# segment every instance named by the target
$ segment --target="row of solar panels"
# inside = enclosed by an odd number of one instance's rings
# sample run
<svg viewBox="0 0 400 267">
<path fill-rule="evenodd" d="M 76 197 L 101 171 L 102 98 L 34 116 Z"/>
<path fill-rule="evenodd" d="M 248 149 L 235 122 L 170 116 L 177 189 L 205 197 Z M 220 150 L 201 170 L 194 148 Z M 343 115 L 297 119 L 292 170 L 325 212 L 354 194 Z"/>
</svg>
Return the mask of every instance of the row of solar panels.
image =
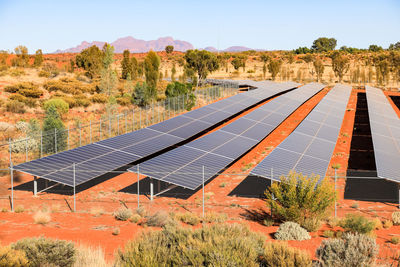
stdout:
<svg viewBox="0 0 400 267">
<path fill-rule="evenodd" d="M 273 131 L 277 127 L 293 112 L 306 101 L 324 88 L 324 85 L 313 83 L 304 86 L 273 99 L 262 106 L 222 128 L 218 130 L 170 151 L 146 161 L 140 164 L 140 173 L 155 179 L 194 190 L 237 159 L 256 145 Z M 133 172 L 138 171 L 138 168 L 135 166 L 127 170 Z M 204 175 L 201 170 L 204 165 L 206 169 Z"/>
<path fill-rule="evenodd" d="M 122 167 L 170 148 L 213 127 L 217 124 L 269 98 L 298 86 L 294 83 L 288 83 L 278 84 L 270 82 L 258 84 L 260 89 L 238 94 L 165 121 L 136 131 L 52 155 L 15 166 L 16 170 L 70 186 L 74 185 L 73 177 L 75 173 L 75 185 L 81 184 L 108 172 Z M 75 163 L 75 172 L 72 170 Z"/>
<path fill-rule="evenodd" d="M 398 182 L 400 182 L 400 120 L 387 98 L 381 90 L 373 87 L 366 86 L 366 92 L 371 134 L 373 143 L 375 160 L 378 177 Z"/>
</svg>

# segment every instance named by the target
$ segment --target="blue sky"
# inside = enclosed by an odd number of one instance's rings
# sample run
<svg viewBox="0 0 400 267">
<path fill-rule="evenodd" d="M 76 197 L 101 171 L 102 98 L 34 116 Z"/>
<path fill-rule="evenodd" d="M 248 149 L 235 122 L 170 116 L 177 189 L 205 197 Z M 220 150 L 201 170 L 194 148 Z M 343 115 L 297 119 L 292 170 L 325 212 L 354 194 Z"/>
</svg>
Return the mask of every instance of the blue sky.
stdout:
<svg viewBox="0 0 400 267">
<path fill-rule="evenodd" d="M 18 45 L 26 45 L 31 53 L 40 48 L 46 53 L 75 46 L 84 41 L 113 41 L 120 37 L 131 36 L 141 39 L 150 40 L 166 36 L 191 42 L 197 49 L 212 46 L 222 49 L 236 45 L 272 50 L 283 49 L 292 49 L 302 46 L 311 46 L 313 40 L 321 36 L 333 37 L 338 40 L 338 47 L 344 45 L 366 49 L 370 44 L 377 44 L 385 47 L 400 40 L 400 0 L 336 0 L 302 1 L 288 0 L 272 1 L 232 0 L 228 1 L 208 0 L 199 1 L 177 0 L 157 1 L 153 0 L 133 1 L 74 0 L 64 1 L 59 0 L 47 1 L 38 0 L 24 1 L 0 0 L 0 49 L 11 50 Z"/>
</svg>

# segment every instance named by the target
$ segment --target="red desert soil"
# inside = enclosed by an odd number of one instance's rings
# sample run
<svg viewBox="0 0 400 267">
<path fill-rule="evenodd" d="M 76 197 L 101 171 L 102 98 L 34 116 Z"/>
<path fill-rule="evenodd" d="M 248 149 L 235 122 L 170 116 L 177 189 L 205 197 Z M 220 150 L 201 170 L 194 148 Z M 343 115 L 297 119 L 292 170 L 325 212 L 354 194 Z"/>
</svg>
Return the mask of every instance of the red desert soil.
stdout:
<svg viewBox="0 0 400 267">
<path fill-rule="evenodd" d="M 136 173 L 123 173 L 111 179 L 107 180 L 77 194 L 77 213 L 72 213 L 69 208 L 72 204 L 72 197 L 68 195 L 41 193 L 35 198 L 30 191 L 15 190 L 15 207 L 23 206 L 25 211 L 21 213 L 0 212 L 0 243 L 6 245 L 24 237 L 43 236 L 68 240 L 92 246 L 99 246 L 103 248 L 108 259 L 112 260 L 117 249 L 122 248 L 127 241 L 132 239 L 145 228 L 133 223 L 116 221 L 111 214 L 125 203 L 130 208 L 135 209 L 137 205 L 137 195 L 132 193 L 126 193 L 119 191 L 136 183 L 137 179 Z M 267 227 L 252 219 L 251 214 L 260 214 L 268 211 L 263 200 L 257 198 L 230 196 L 231 192 L 247 177 L 251 169 L 287 137 L 329 90 L 324 89 L 303 105 L 257 146 L 238 160 L 223 173 L 206 184 L 205 188 L 206 196 L 206 211 L 228 214 L 228 222 L 243 222 L 249 225 L 252 230 L 265 234 L 269 240 L 273 240 L 273 235 L 278 226 Z M 183 195 L 157 197 L 151 203 L 146 195 L 140 195 L 140 203 L 147 210 L 151 212 L 162 210 L 170 212 L 193 212 L 201 215 L 202 191 L 191 192 L 182 190 Z M 357 90 L 353 90 L 350 98 L 339 138 L 330 164 L 341 163 L 339 174 L 346 172 L 357 99 Z M 398 209 L 394 204 L 388 203 L 357 201 L 360 206 L 356 209 L 350 207 L 356 200 L 343 200 L 344 179 L 338 179 L 338 185 L 339 191 L 338 216 L 342 217 L 349 213 L 359 212 L 372 217 L 389 218 L 391 213 Z M 400 226 L 394 226 L 389 229 L 376 230 L 377 241 L 380 246 L 380 258 L 387 262 L 397 254 L 400 247 L 389 242 L 390 238 L 395 235 L 400 236 Z M 305 241 L 289 241 L 289 245 L 307 250 L 314 257 L 315 249 L 321 244 L 323 231 L 329 229 L 329 225 L 324 225 L 317 233 L 312 233 L 313 239 Z M 34 211 L 41 208 L 46 208 L 53 211 L 50 223 L 44 226 L 35 224 L 33 218 Z M 32 177 L 28 175 L 21 175 L 17 185 L 32 181 Z M 0 201 L 0 207 L 9 209 L 10 204 L 8 198 L 4 197 Z M 120 234 L 116 236 L 112 235 L 113 228 L 120 227 Z M 1 181 L 9 186 L 9 180 Z M 100 209 L 104 214 L 96 215 Z M 151 226 L 144 230 L 153 230 Z"/>
</svg>

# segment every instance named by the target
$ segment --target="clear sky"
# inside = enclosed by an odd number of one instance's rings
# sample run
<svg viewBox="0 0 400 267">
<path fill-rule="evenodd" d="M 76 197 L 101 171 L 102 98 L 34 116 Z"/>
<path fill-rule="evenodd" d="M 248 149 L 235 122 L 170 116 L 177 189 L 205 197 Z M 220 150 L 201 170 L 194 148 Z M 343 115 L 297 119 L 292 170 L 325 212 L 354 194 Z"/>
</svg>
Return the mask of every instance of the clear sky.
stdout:
<svg viewBox="0 0 400 267">
<path fill-rule="evenodd" d="M 246 0 L 236 1 L 202 0 L 198 1 L 182 0 L 166 0 L 162 1 L 148 0 L 137 1 L 69 0 L 38 0 L 24 1 L 0 0 L 0 49 L 13 50 L 18 44 L 26 45 L 31 53 L 40 48 L 47 53 L 76 46 L 83 41 L 104 41 L 111 42 L 120 37 L 131 36 L 140 39 L 151 40 L 167 36 L 190 42 L 197 48 L 212 46 L 221 49 L 236 45 L 269 50 L 292 49 L 302 46 L 311 46 L 313 40 L 319 37 L 335 37 L 338 41 L 338 47 L 344 45 L 366 49 L 370 44 L 377 44 L 385 47 L 400 40 L 400 0 L 311 0 L 286 0 L 264 1 Z"/>
</svg>

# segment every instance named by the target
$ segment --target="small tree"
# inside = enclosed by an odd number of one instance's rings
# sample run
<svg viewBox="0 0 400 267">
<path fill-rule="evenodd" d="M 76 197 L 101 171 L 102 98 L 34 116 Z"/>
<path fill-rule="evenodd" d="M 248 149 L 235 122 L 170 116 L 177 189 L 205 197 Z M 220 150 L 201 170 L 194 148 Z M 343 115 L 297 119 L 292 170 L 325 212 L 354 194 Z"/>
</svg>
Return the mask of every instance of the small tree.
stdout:
<svg viewBox="0 0 400 267">
<path fill-rule="evenodd" d="M 266 66 L 267 62 L 271 59 L 270 58 L 268 55 L 264 54 L 263 53 L 260 57 L 261 61 L 262 59 L 263 65 L 263 77 L 264 79 L 266 78 L 267 64 Z"/>
<path fill-rule="evenodd" d="M 235 57 L 231 62 L 232 65 L 236 71 L 240 69 L 239 68 L 244 66 L 243 63 L 242 59 L 238 57 Z"/>
<path fill-rule="evenodd" d="M 28 48 L 25 46 L 20 45 L 14 49 L 16 55 L 16 59 L 13 61 L 13 65 L 15 66 L 22 67 L 28 66 L 29 61 Z"/>
<path fill-rule="evenodd" d="M 121 62 L 122 75 L 121 76 L 122 79 L 127 79 L 128 74 L 130 74 L 132 78 L 132 76 L 131 71 L 132 73 L 132 62 L 130 59 L 130 53 L 128 49 L 123 51 L 123 58 Z"/>
<path fill-rule="evenodd" d="M 100 74 L 100 83 L 99 87 L 102 92 L 103 93 L 107 94 L 110 96 L 113 92 L 113 90 L 117 84 L 118 80 L 117 76 L 116 71 L 111 68 L 111 66 L 114 61 L 114 47 L 106 43 L 103 47 L 103 67 Z"/>
<path fill-rule="evenodd" d="M 383 48 L 380 46 L 373 44 L 371 45 L 370 45 L 368 50 L 372 52 L 379 52 L 383 51 Z"/>
<path fill-rule="evenodd" d="M 88 78 L 93 78 L 98 76 L 103 68 L 103 52 L 96 46 L 94 45 L 90 47 L 85 49 L 82 52 L 76 56 L 76 63 L 77 67 L 84 69 L 86 72 L 86 76 L 90 77 Z"/>
<path fill-rule="evenodd" d="M 335 52 L 332 56 L 332 67 L 336 77 L 338 77 L 340 82 L 342 81 L 343 77 L 347 71 L 348 71 L 350 66 L 349 59 L 348 57 L 344 55 L 339 52 Z"/>
<path fill-rule="evenodd" d="M 271 60 L 269 64 L 268 65 L 268 69 L 271 74 L 273 80 L 275 80 L 276 77 L 280 71 L 281 66 L 282 64 L 282 60 Z"/>
<path fill-rule="evenodd" d="M 292 171 L 287 177 L 283 176 L 280 177 L 281 182 L 272 184 L 266 191 L 265 193 L 267 205 L 271 207 L 274 216 L 283 221 L 291 221 L 296 222 L 303 226 L 307 219 L 322 219 L 327 215 L 327 211 L 332 207 L 336 198 L 336 193 L 332 185 L 325 179 L 320 180 L 318 176 L 307 177 Z"/>
<path fill-rule="evenodd" d="M 176 69 L 175 64 L 173 64 L 171 71 L 171 81 L 174 82 L 175 81 Z"/>
<path fill-rule="evenodd" d="M 216 56 L 212 53 L 208 51 L 204 50 L 199 50 L 195 49 L 197 50 L 188 50 L 185 54 L 184 59 L 186 60 L 186 64 L 187 68 L 193 69 L 197 74 L 198 76 L 198 82 L 202 81 L 202 80 L 206 79 L 208 74 L 217 70 L 218 68 L 218 60 Z"/>
<path fill-rule="evenodd" d="M 63 115 L 69 112 L 69 104 L 62 99 L 53 98 L 55 99 L 53 99 L 47 100 L 44 104 L 44 106 L 43 107 L 46 113 L 52 107 L 54 107 L 57 111 L 59 115 Z"/>
<path fill-rule="evenodd" d="M 314 68 L 317 75 L 317 81 L 318 83 L 321 79 L 324 72 L 324 65 L 321 59 L 317 58 L 313 63 Z"/>
<path fill-rule="evenodd" d="M 131 59 L 131 70 L 130 75 L 131 73 L 131 78 L 132 80 L 136 80 L 138 78 L 139 74 L 139 65 L 137 60 L 135 56 L 134 55 Z M 140 77 L 142 75 L 141 73 Z"/>
<path fill-rule="evenodd" d="M 40 67 L 44 60 L 43 58 L 43 54 L 41 49 L 38 49 L 35 54 L 35 56 L 33 65 L 36 67 Z"/>
<path fill-rule="evenodd" d="M 313 44 L 311 48 L 313 51 L 318 53 L 331 51 L 334 50 L 337 44 L 337 40 L 334 38 L 321 37 L 315 40 L 314 40 Z"/>
<path fill-rule="evenodd" d="M 149 90 L 149 97 L 152 98 L 156 97 L 157 91 L 157 86 L 159 78 L 160 57 L 153 51 L 150 51 L 146 56 L 144 63 L 145 71 L 146 82 Z"/>
<path fill-rule="evenodd" d="M 46 111 L 45 119 L 43 125 L 43 132 L 46 133 L 43 137 L 43 152 L 48 153 L 65 150 L 66 146 L 66 142 L 67 136 L 65 132 L 65 127 L 55 106 L 50 106 Z M 55 148 L 57 144 L 57 150 Z"/>
<path fill-rule="evenodd" d="M 167 45 L 165 48 L 166 53 L 169 54 L 173 52 L 174 48 L 175 47 L 171 45 Z"/>
<path fill-rule="evenodd" d="M 150 102 L 151 97 L 149 95 L 149 90 L 147 85 L 146 82 L 140 83 L 138 82 L 135 87 L 134 89 L 133 100 L 135 104 L 142 107 L 148 105 Z"/>
</svg>

